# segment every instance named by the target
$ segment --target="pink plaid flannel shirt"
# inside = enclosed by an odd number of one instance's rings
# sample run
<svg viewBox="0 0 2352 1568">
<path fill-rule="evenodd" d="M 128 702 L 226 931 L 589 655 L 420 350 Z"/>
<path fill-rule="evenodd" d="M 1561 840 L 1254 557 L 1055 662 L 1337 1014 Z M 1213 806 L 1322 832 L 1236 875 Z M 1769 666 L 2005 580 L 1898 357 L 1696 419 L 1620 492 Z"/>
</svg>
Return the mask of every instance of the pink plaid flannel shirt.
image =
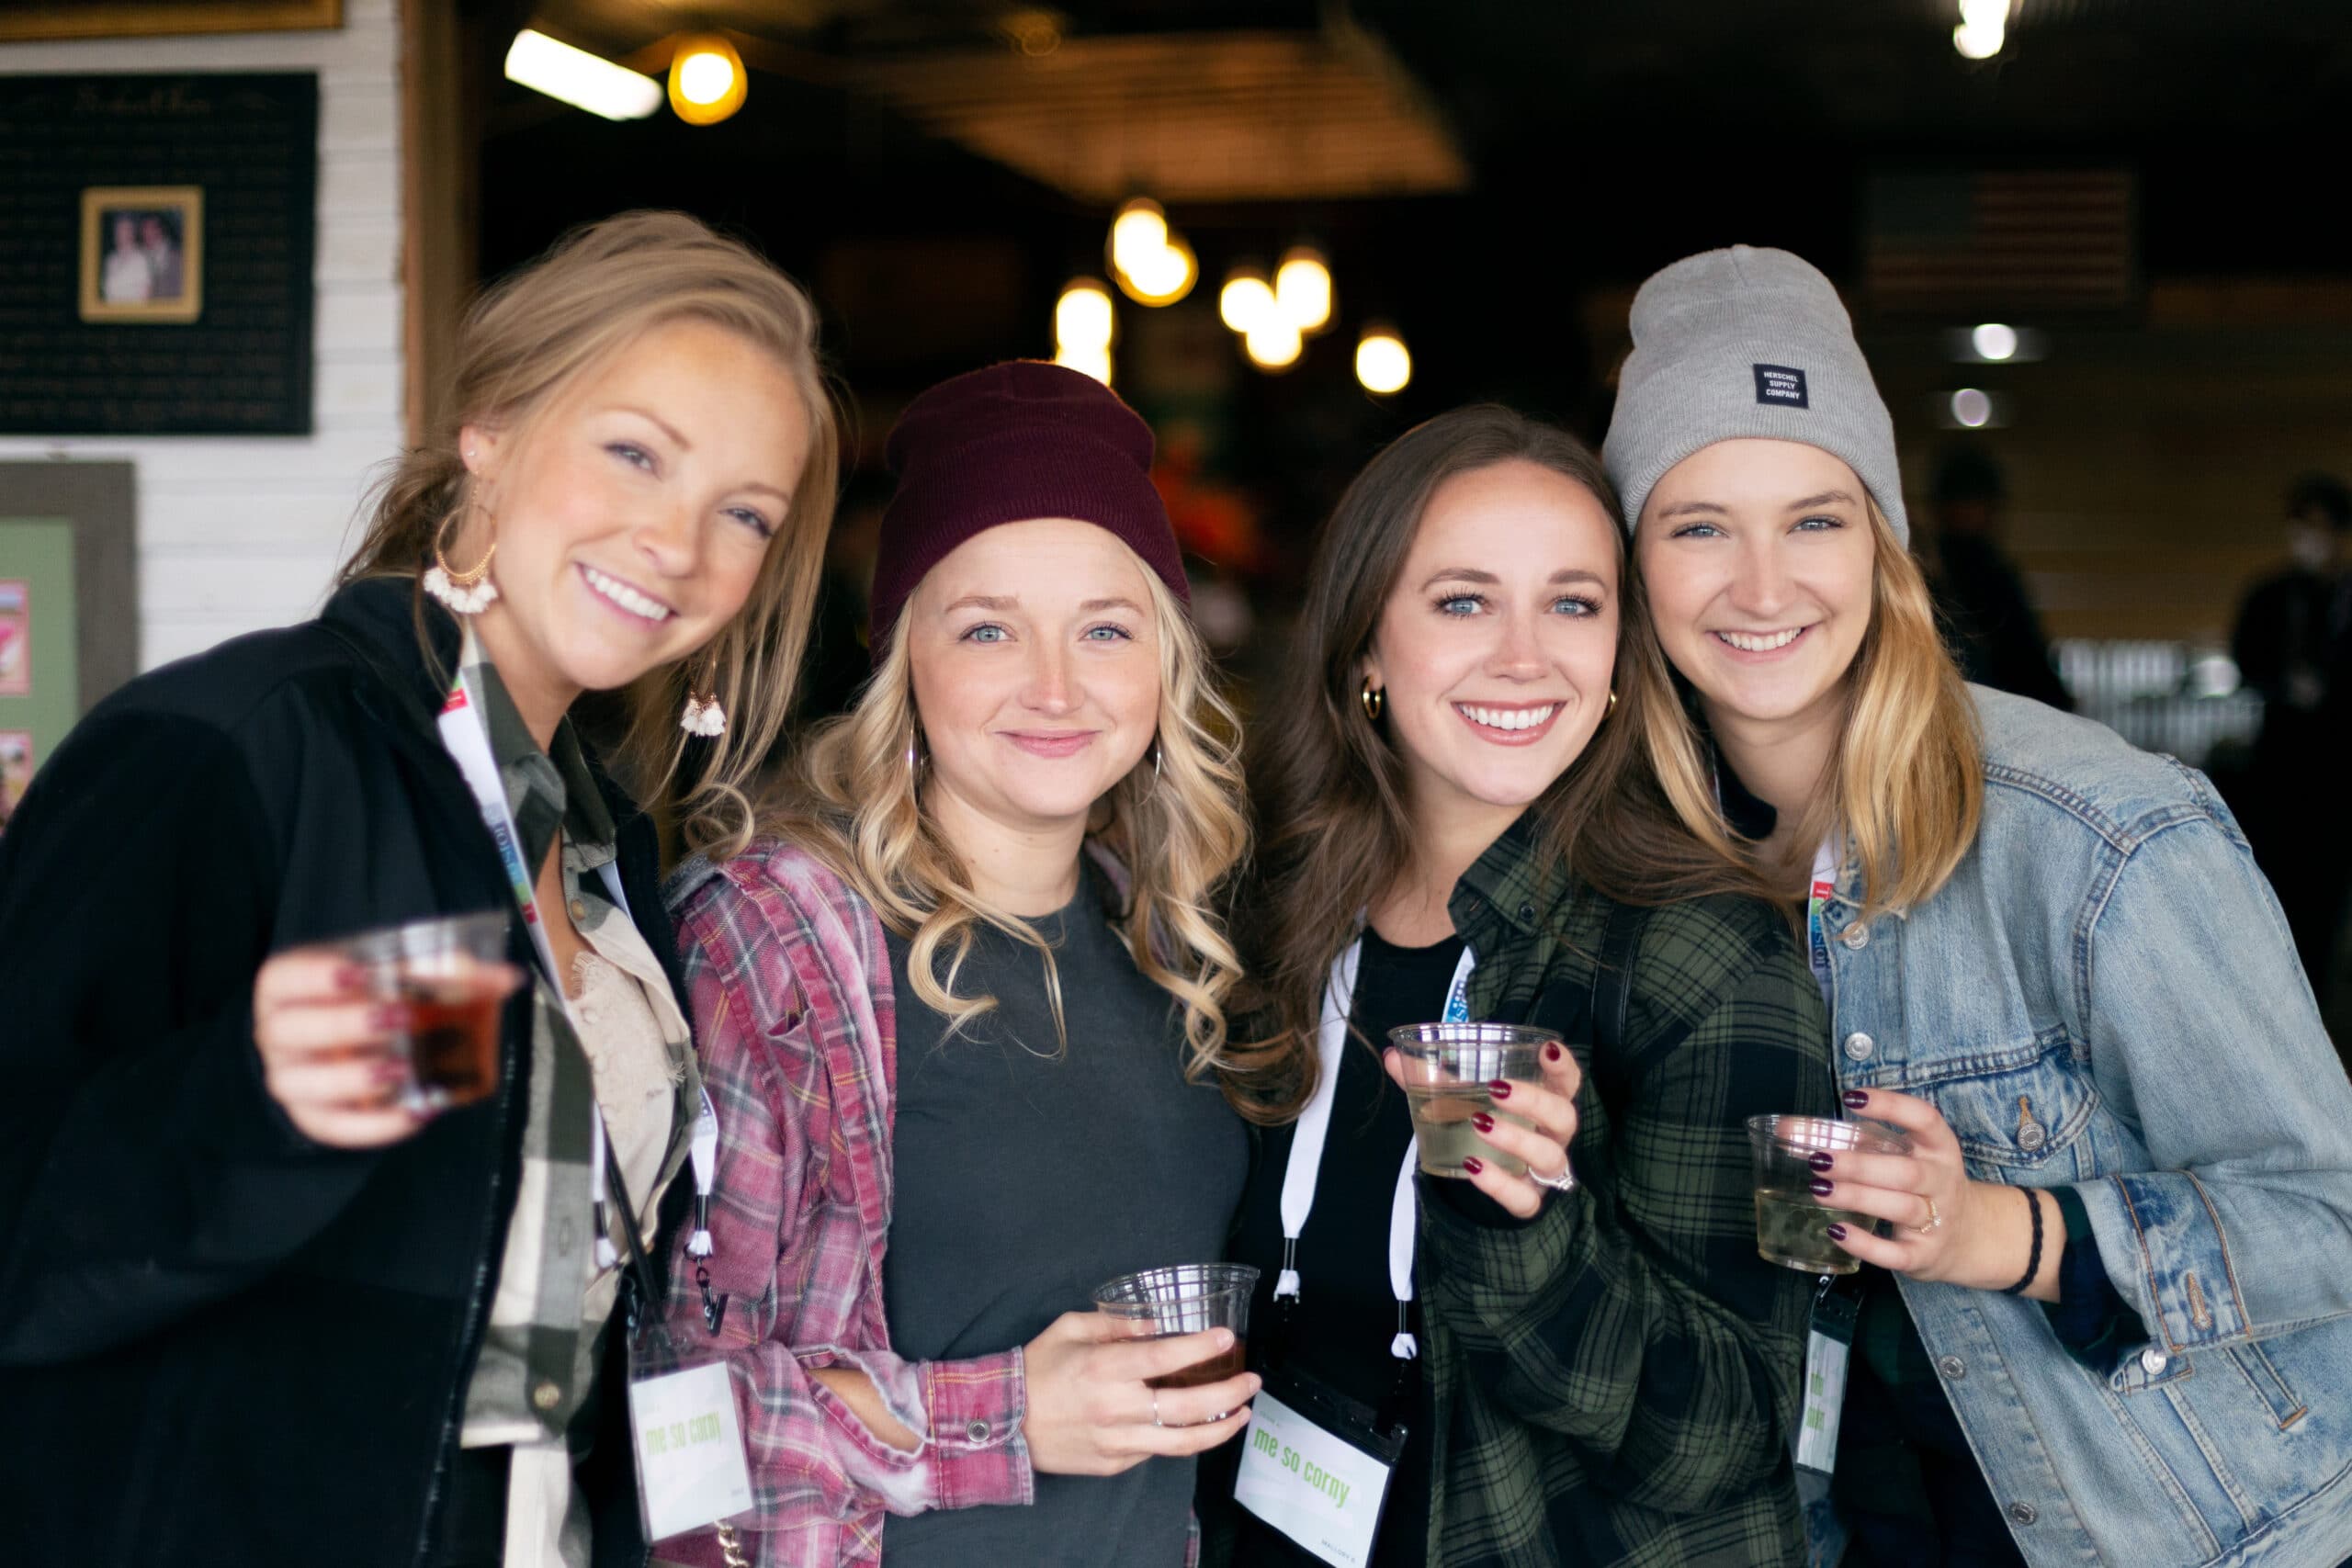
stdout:
<svg viewBox="0 0 2352 1568">
<path fill-rule="evenodd" d="M 1021 1348 L 970 1360 L 913 1362 L 890 1351 L 882 1299 L 883 1262 L 892 1209 L 895 1087 L 895 997 L 882 929 L 869 906 L 816 858 L 768 838 L 721 867 L 685 876 L 674 912 L 703 1071 L 722 1130 L 711 1214 L 713 1289 L 729 1298 L 717 1344 L 731 1368 L 750 1461 L 757 1518 L 737 1529 L 759 1568 L 879 1564 L 885 1514 L 1033 1500 L 1033 1474 L 1022 1427 L 1026 1390 Z M 838 1366 L 864 1371 L 897 1419 L 923 1440 L 911 1453 L 884 1444 L 809 1371 Z M 669 1326 L 682 1347 L 711 1343 L 683 1232 L 670 1264 Z M 661 1543 L 657 1558 L 710 1568 L 725 1563 L 714 1531 Z"/>
</svg>

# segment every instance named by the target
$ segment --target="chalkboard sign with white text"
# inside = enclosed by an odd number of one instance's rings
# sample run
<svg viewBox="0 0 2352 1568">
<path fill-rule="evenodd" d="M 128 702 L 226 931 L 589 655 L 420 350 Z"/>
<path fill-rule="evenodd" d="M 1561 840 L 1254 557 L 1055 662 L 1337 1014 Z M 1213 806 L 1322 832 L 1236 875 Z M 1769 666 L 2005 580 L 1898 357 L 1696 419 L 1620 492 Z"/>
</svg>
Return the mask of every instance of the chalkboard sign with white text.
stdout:
<svg viewBox="0 0 2352 1568">
<path fill-rule="evenodd" d="M 0 76 L 0 433 L 72 434 L 307 434 L 311 427 L 312 289 L 318 85 L 311 73 Z"/>
</svg>

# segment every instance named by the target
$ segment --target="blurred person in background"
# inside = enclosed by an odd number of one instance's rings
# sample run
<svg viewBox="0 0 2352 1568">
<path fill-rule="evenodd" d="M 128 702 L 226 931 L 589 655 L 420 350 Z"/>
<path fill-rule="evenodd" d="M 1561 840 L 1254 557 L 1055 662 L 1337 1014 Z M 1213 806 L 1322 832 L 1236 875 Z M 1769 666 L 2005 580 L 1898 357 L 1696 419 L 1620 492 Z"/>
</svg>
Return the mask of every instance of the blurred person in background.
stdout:
<svg viewBox="0 0 2352 1568">
<path fill-rule="evenodd" d="M 2054 671 L 2041 625 L 2017 568 L 2001 543 L 2002 512 L 2007 500 L 2007 482 L 2000 464 L 1980 446 L 1973 444 L 1952 447 L 1944 455 L 1932 485 L 1933 530 L 1930 588 L 1948 640 L 1965 680 L 2072 711 L 2074 701 Z"/>
<path fill-rule="evenodd" d="M 458 415 L 402 457 L 322 614 L 141 676 L 97 705 L 49 760 L 0 846 L 0 1561 L 107 1568 L 235 1563 L 243 1568 L 600 1568 L 645 1562 L 621 1387 L 625 1300 L 661 1285 L 613 1265 L 675 1206 L 700 1089 L 647 798 L 667 798 L 690 849 L 749 837 L 745 793 L 788 708 L 833 498 L 837 425 L 816 361 L 814 306 L 769 263 L 683 214 L 634 212 L 591 225 L 496 287 L 466 316 L 446 405 Z M 413 1002 L 383 1000 L 342 944 L 359 931 L 478 911 L 503 919 L 513 972 L 497 971 L 496 1080 L 480 1099 L 441 1109 L 415 1095 Z M 585 693 L 616 693 L 635 722 L 600 760 L 571 714 Z M 612 1202 L 591 1177 L 602 1127 Z"/>
<path fill-rule="evenodd" d="M 2233 634 L 2232 650 L 2245 685 L 2259 693 L 2265 705 L 2248 780 L 2246 826 L 2257 857 L 2278 895 L 2310 981 L 2326 1007 L 2352 865 L 2352 821 L 2347 821 L 2339 754 L 2352 714 L 2352 576 L 2347 573 L 2347 546 L 2352 546 L 2352 488 L 2332 474 L 2313 472 L 2301 475 L 2288 490 L 2285 524 L 2288 563 L 2249 589 Z"/>
</svg>

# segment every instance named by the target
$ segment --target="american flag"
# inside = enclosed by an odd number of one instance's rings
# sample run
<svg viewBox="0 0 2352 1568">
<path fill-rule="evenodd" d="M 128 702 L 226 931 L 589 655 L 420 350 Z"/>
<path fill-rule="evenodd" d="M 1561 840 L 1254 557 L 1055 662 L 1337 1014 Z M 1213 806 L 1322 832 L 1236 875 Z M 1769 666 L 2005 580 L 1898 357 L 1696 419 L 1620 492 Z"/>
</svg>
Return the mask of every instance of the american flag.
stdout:
<svg viewBox="0 0 2352 1568">
<path fill-rule="evenodd" d="M 1868 180 L 1865 203 L 1864 277 L 1870 303 L 1882 313 L 1963 313 L 1988 310 L 2093 312 L 2122 309 L 2132 302 L 2135 282 L 2133 175 L 2127 169 L 2091 169 L 1881 174 Z"/>
</svg>

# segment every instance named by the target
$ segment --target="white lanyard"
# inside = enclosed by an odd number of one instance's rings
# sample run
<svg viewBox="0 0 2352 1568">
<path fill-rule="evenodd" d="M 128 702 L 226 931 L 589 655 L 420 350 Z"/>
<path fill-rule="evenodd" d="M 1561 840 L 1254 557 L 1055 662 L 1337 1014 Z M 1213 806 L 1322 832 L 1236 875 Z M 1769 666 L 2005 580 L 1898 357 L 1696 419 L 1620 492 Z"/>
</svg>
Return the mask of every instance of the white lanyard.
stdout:
<svg viewBox="0 0 2352 1568">
<path fill-rule="evenodd" d="M 1274 1297 L 1300 1297 L 1302 1281 L 1295 1267 L 1296 1244 L 1313 1207 L 1322 1156 L 1349 1035 L 1349 1023 L 1362 949 L 1361 940 L 1349 945 L 1332 965 L 1318 1032 L 1318 1078 L 1315 1091 L 1296 1123 L 1280 1199 L 1284 1253 Z M 1399 1327 L 1391 1346 L 1392 1355 L 1401 1359 L 1418 1357 L 1417 1338 L 1405 1328 L 1405 1305 L 1412 1300 L 1416 1209 L 1412 1179 L 1418 1157 L 1418 1137 L 1408 1141 L 1392 1199 L 1387 1251 L 1391 1290 L 1399 1304 Z M 1466 986 L 1476 959 L 1465 944 L 1450 985 L 1442 1017 L 1448 1022 L 1467 1021 Z"/>
<path fill-rule="evenodd" d="M 482 691 L 470 673 L 484 658 L 469 626 L 465 630 L 458 670 L 436 722 L 441 739 L 474 796 L 499 852 L 513 893 L 560 1006 L 578 1032 L 535 895 L 536 878 L 524 864 L 519 838 L 497 764 L 489 744 Z M 687 1250 L 695 1257 L 707 1257 L 713 1248 L 707 1227 L 708 1203 L 714 1179 L 718 1129 L 715 1109 L 706 1088 L 689 1146 L 696 1190 L 695 1227 Z M 619 1258 L 607 1221 L 608 1189 L 606 1132 L 601 1106 L 596 1106 L 592 1122 L 590 1170 L 596 1263 L 601 1269 L 616 1267 Z M 629 908 L 615 860 L 597 868 L 613 904 L 627 917 Z M 636 1215 L 627 1214 L 624 1222 L 636 1226 Z"/>
</svg>

